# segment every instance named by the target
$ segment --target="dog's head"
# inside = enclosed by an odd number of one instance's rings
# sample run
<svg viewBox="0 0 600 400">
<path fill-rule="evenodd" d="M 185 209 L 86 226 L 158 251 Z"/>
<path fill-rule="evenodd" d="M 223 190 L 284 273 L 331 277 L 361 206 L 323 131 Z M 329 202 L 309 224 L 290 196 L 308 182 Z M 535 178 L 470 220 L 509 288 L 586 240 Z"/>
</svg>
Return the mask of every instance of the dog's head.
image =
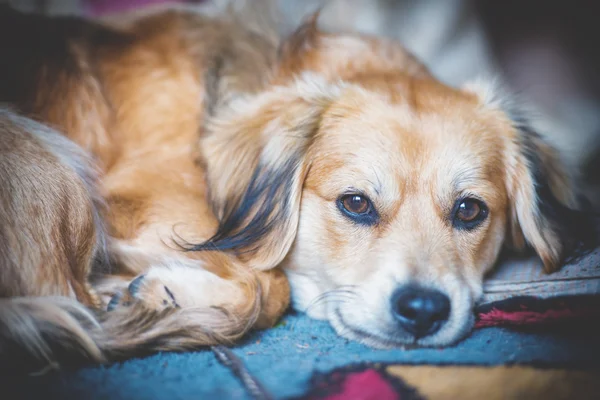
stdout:
<svg viewBox="0 0 600 400">
<path fill-rule="evenodd" d="M 484 88 L 472 85 L 458 90 L 441 84 L 397 44 L 367 37 L 321 35 L 308 23 L 283 46 L 273 84 L 260 93 L 233 100 L 212 118 L 202 144 L 212 202 L 221 224 L 215 237 L 194 249 L 217 249 L 234 251 L 253 268 L 266 269 L 282 265 L 290 278 L 294 306 L 317 318 L 328 319 L 340 334 L 378 347 L 404 344 L 443 345 L 459 339 L 472 325 L 472 307 L 481 294 L 484 274 L 492 268 L 504 244 L 533 247 L 549 272 L 555 270 L 580 236 L 589 234 L 585 218 L 570 208 L 576 200 L 556 153 L 510 107 Z"/>
</svg>

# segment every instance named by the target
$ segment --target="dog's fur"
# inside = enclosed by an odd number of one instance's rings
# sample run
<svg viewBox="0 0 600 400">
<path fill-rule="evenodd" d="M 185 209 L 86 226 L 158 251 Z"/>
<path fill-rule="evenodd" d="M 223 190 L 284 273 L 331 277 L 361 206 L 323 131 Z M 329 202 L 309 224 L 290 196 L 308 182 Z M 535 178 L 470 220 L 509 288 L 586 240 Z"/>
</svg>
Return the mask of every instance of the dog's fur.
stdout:
<svg viewBox="0 0 600 400">
<path fill-rule="evenodd" d="M 100 23 L 76 19 L 35 17 L 0 9 L 0 103 L 0 169 L 0 352 L 4 361 L 55 365 L 65 353 L 77 359 L 102 362 L 159 350 L 181 350 L 235 341 L 252 328 L 271 327 L 288 306 L 291 283 L 293 304 L 313 317 L 328 319 L 340 334 L 376 346 L 449 344 L 461 338 L 472 325 L 471 308 L 481 294 L 482 281 L 507 243 L 520 249 L 529 243 L 542 259 L 547 271 L 553 271 L 582 239 L 595 238 L 590 219 L 568 207 L 576 206 L 576 195 L 553 150 L 528 128 L 518 109 L 487 86 L 474 85 L 459 89 L 443 85 L 396 42 L 361 35 L 320 33 L 313 17 L 285 39 L 230 15 L 212 19 L 193 12 L 173 11 Z M 395 287 L 413 282 L 440 290 L 451 299 L 451 318 L 437 334 L 416 339 L 397 329 L 389 316 L 389 299 Z M 476 231 L 456 231 L 449 222 L 449 213 L 458 197 L 474 195 L 488 204 L 489 216 Z M 379 223 L 368 227 L 352 223 L 338 211 L 337 198 L 351 191 L 368 195 L 377 209 Z"/>
</svg>

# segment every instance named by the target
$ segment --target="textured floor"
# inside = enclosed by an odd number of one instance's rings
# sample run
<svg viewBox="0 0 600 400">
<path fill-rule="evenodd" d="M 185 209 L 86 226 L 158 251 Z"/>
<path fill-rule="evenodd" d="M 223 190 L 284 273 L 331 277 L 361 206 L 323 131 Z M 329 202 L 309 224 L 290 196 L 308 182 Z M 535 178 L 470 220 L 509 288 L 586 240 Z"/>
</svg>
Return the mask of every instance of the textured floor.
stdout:
<svg viewBox="0 0 600 400">
<path fill-rule="evenodd" d="M 475 331 L 471 336 L 454 347 L 444 349 L 390 350 L 375 350 L 338 337 L 327 324 L 296 315 L 290 315 L 275 329 L 254 335 L 244 344 L 234 350 L 248 368 L 276 398 L 301 395 L 307 388 L 307 384 L 314 371 L 326 371 L 342 365 L 366 361 L 376 361 L 417 364 L 451 364 L 474 365 L 531 364 L 539 366 L 568 367 L 600 367 L 600 341 L 586 329 L 579 329 L 574 332 L 559 334 L 522 333 L 501 328 L 488 328 Z M 217 362 L 211 351 L 181 354 L 160 354 L 144 359 L 138 359 L 105 367 L 84 369 L 75 373 L 2 382 L 2 398 L 87 399 L 243 399 L 248 398 L 243 388 L 228 370 Z"/>
</svg>

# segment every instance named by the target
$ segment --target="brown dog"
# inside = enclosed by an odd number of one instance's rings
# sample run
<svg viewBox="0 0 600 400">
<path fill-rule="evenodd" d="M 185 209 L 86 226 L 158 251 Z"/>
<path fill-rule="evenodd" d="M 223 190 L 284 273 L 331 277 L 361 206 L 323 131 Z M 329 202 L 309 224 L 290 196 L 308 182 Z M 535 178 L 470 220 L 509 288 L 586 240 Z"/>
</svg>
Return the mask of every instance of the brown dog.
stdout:
<svg viewBox="0 0 600 400">
<path fill-rule="evenodd" d="M 0 351 L 5 359 L 56 364 L 65 351 L 99 362 L 160 350 L 180 350 L 234 341 L 252 328 L 269 328 L 281 315 L 289 303 L 289 278 L 294 306 L 317 318 L 328 319 L 340 334 L 376 346 L 449 344 L 463 337 L 472 325 L 472 307 L 481 294 L 483 275 L 492 268 L 504 244 L 532 245 L 551 272 L 582 238 L 595 239 L 592 226 L 582 213 L 572 210 L 576 196 L 558 158 L 539 136 L 529 130 L 514 108 L 480 85 L 456 89 L 443 85 L 397 43 L 373 37 L 319 33 L 314 17 L 284 41 L 232 15 L 212 18 L 181 10 L 102 22 L 23 15 L 4 8 L 0 10 L 1 100 L 8 106 L 0 111 L 0 295 Z"/>
</svg>

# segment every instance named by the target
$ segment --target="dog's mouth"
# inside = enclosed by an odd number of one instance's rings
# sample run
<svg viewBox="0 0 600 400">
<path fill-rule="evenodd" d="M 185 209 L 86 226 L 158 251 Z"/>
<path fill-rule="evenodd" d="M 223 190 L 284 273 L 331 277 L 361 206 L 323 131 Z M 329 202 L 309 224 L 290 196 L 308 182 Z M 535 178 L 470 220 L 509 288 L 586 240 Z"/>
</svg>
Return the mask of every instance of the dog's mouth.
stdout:
<svg viewBox="0 0 600 400">
<path fill-rule="evenodd" d="M 351 334 L 346 336 L 351 336 L 352 339 L 374 347 L 389 348 L 401 347 L 407 349 L 421 347 L 417 344 L 418 338 L 400 334 L 376 334 L 355 326 L 349 323 L 345 320 L 338 306 L 333 311 L 333 316 L 335 320 L 332 325 L 337 328 L 339 334 L 343 335 L 347 333 Z"/>
</svg>

